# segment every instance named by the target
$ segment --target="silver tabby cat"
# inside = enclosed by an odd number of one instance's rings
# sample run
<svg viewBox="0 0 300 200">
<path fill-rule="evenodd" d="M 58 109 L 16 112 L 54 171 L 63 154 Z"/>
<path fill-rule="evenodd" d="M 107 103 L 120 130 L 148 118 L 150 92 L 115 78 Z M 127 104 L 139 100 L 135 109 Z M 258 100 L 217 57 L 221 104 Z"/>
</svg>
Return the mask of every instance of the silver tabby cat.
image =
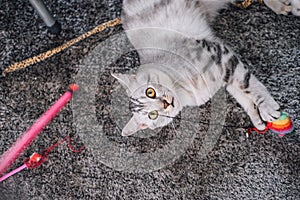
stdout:
<svg viewBox="0 0 300 200">
<path fill-rule="evenodd" d="M 123 0 L 122 20 L 123 26 L 130 41 L 137 50 L 141 61 L 141 66 L 136 74 L 112 74 L 126 89 L 131 101 L 130 106 L 133 115 L 122 131 L 122 136 L 129 136 L 142 129 L 148 128 L 153 129 L 167 125 L 185 106 L 197 106 L 206 103 L 221 87 L 225 87 L 228 92 L 237 100 L 247 113 L 255 127 L 260 130 L 265 129 L 265 121 L 273 121 L 280 116 L 280 107 L 265 88 L 240 60 L 234 52 L 219 39 L 215 37 L 209 25 L 217 14 L 219 10 L 225 7 L 232 0 Z M 286 14 L 290 11 L 299 16 L 300 0 L 265 0 L 265 3 L 277 13 Z"/>
</svg>

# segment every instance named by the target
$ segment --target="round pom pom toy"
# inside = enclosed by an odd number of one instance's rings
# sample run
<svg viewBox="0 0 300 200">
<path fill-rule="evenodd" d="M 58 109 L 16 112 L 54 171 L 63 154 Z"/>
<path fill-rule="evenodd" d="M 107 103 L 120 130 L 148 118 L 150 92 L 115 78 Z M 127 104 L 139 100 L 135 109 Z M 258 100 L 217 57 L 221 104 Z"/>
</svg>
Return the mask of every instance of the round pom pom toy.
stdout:
<svg viewBox="0 0 300 200">
<path fill-rule="evenodd" d="M 266 127 L 264 130 L 259 130 L 256 128 L 248 128 L 247 135 L 248 135 L 253 131 L 254 131 L 260 134 L 264 134 L 269 130 L 273 131 L 274 133 L 278 134 L 279 137 L 283 137 L 287 134 L 291 133 L 294 129 L 292 120 L 291 119 L 286 112 L 282 112 L 279 118 L 276 120 L 272 122 L 267 122 Z"/>
<path fill-rule="evenodd" d="M 287 113 L 283 112 L 282 112 L 280 117 L 275 121 L 271 122 L 268 122 L 267 127 L 275 133 L 279 134 L 280 137 L 282 137 L 289 133 L 291 133 L 293 130 L 294 129 L 292 120 L 290 118 Z"/>
</svg>

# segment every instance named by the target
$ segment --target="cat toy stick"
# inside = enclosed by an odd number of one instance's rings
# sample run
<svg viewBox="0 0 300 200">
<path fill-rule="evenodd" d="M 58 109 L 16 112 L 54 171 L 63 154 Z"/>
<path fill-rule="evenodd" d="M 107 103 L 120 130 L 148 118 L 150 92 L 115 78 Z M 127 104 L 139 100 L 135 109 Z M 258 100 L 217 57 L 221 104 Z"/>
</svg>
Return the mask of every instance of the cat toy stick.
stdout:
<svg viewBox="0 0 300 200">
<path fill-rule="evenodd" d="M 57 101 L 57 102 L 48 109 L 43 115 L 39 117 L 33 125 L 14 143 L 11 148 L 6 151 L 2 156 L 0 160 L 0 174 L 1 174 L 7 170 L 14 161 L 15 161 L 25 148 L 29 146 L 30 144 L 45 127 L 55 116 L 69 101 L 72 97 L 73 96 L 73 92 L 77 91 L 79 88 L 76 84 L 73 84 L 69 86 L 69 90 L 62 95 Z"/>
</svg>

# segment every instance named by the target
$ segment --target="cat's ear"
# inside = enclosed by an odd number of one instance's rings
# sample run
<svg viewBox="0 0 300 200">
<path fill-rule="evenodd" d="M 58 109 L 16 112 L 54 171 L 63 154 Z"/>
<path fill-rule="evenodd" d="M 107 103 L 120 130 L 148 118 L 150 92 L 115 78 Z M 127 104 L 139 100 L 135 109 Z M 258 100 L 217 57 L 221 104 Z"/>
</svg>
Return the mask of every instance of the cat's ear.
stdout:
<svg viewBox="0 0 300 200">
<path fill-rule="evenodd" d="M 134 114 L 133 116 L 125 126 L 122 131 L 122 136 L 128 136 L 132 135 L 138 131 L 141 130 L 148 128 L 148 125 L 144 123 L 139 122 L 139 117 Z"/>
<path fill-rule="evenodd" d="M 131 95 L 128 93 L 132 92 L 131 89 L 132 83 L 135 83 L 136 81 L 136 75 L 128 74 L 112 73 L 111 74 L 112 76 L 117 79 L 120 84 L 124 87 L 125 87 L 128 94 Z"/>
</svg>

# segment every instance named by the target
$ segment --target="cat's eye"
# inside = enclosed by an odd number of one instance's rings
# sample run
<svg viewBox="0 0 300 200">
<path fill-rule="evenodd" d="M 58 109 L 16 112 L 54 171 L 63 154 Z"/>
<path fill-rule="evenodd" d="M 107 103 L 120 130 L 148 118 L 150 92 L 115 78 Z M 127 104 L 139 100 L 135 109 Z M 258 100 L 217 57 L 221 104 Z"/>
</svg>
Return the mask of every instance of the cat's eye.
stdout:
<svg viewBox="0 0 300 200">
<path fill-rule="evenodd" d="M 149 87 L 150 88 L 147 88 L 146 92 L 146 96 L 153 99 L 154 98 L 156 98 L 156 92 L 153 88 Z"/>
<path fill-rule="evenodd" d="M 156 120 L 158 117 L 158 111 L 155 110 L 148 113 L 148 115 L 149 119 L 154 120 Z"/>
</svg>

